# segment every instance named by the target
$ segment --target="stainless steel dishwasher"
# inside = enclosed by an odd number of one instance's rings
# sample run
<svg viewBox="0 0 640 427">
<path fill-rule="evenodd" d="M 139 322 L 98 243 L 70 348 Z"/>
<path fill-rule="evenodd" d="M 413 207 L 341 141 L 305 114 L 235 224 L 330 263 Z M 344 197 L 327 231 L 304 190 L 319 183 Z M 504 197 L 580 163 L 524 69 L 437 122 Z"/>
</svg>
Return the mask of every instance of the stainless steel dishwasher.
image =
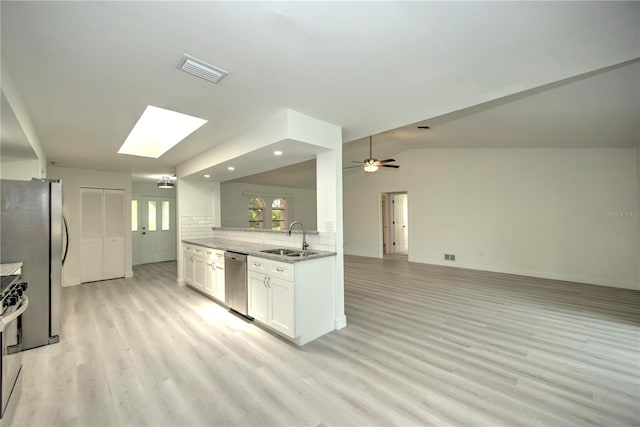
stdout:
<svg viewBox="0 0 640 427">
<path fill-rule="evenodd" d="M 229 251 L 225 251 L 225 302 L 231 310 L 247 318 L 252 319 L 248 314 L 248 295 L 247 272 L 247 255 L 240 253 Z"/>
</svg>

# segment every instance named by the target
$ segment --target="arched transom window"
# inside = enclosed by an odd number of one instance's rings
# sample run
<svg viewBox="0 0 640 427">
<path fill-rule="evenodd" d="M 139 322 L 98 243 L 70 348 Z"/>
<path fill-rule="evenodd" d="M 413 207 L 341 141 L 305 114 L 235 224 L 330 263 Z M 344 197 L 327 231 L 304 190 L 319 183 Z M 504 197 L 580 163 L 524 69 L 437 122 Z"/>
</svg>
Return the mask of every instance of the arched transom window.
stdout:
<svg viewBox="0 0 640 427">
<path fill-rule="evenodd" d="M 259 197 L 255 197 L 250 200 L 249 207 L 249 228 L 264 229 L 264 212 L 265 204 L 263 200 Z"/>
<path fill-rule="evenodd" d="M 282 230 L 285 228 L 286 220 L 286 210 L 285 212 L 286 205 L 286 201 L 280 198 L 274 200 L 271 207 L 272 230 Z"/>
</svg>

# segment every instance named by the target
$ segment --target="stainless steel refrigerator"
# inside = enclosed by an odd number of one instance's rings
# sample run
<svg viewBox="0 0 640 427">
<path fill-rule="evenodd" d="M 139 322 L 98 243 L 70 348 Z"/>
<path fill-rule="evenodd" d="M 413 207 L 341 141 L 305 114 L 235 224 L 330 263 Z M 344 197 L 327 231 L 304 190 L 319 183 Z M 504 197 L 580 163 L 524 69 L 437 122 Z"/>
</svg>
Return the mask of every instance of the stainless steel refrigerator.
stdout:
<svg viewBox="0 0 640 427">
<path fill-rule="evenodd" d="M 58 342 L 61 334 L 61 278 L 63 247 L 62 187 L 61 181 L 34 179 L 30 181 L 0 180 L 1 204 L 0 231 L 1 240 L 0 263 L 23 262 L 22 273 L 22 280 L 28 284 L 29 307 L 22 316 L 22 344 L 20 351 Z"/>
</svg>

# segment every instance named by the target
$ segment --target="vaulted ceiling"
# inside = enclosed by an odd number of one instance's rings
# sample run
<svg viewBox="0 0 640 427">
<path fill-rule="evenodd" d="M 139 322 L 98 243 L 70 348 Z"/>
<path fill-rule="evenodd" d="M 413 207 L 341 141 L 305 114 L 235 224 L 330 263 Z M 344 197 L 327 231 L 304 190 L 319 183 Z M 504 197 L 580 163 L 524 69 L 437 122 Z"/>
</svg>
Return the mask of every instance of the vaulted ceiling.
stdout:
<svg viewBox="0 0 640 427">
<path fill-rule="evenodd" d="M 247 129 L 276 110 L 288 108 L 343 127 L 343 141 L 358 141 L 371 134 L 391 152 L 415 145 L 490 146 L 555 146 L 548 137 L 561 122 L 591 126 L 580 131 L 584 138 L 572 134 L 563 136 L 565 146 L 602 144 L 605 140 L 616 146 L 627 146 L 629 137 L 592 139 L 596 123 L 618 119 L 624 130 L 630 127 L 628 115 L 618 115 L 617 105 L 603 115 L 590 105 L 608 106 L 619 93 L 634 106 L 634 92 L 625 95 L 624 85 L 638 81 L 638 63 L 620 64 L 640 58 L 640 2 L 56 2 L 1 2 L 1 58 L 32 120 L 48 159 L 64 166 L 160 174 L 173 172 L 178 164 Z M 157 160 L 116 154 L 118 149 L 148 103 L 204 118 L 210 122 Z M 230 72 L 217 86 L 182 72 L 177 68 L 185 52 Z M 360 160 L 363 143 L 357 142 L 344 156 Z M 510 134 L 519 128 L 538 131 L 515 141 Z M 433 124 L 432 132 L 414 133 L 415 123 Z M 585 81 L 596 81 L 594 90 L 584 92 Z M 468 135 L 482 131 L 484 136 L 471 143 Z M 555 107 L 540 110 L 543 101 Z"/>
</svg>

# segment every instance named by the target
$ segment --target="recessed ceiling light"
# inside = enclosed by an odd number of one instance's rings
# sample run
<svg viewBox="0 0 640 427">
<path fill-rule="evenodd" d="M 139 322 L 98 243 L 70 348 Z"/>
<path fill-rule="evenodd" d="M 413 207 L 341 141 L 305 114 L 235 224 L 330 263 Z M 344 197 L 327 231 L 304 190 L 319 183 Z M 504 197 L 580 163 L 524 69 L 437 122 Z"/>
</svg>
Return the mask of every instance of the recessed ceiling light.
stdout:
<svg viewBox="0 0 640 427">
<path fill-rule="evenodd" d="M 205 174 L 204 176 L 205 178 L 209 178 L 212 177 L 208 174 Z"/>
<path fill-rule="evenodd" d="M 274 151 L 274 155 L 279 156 L 280 156 L 284 153 L 283 152 L 279 150 L 275 150 L 277 151 Z"/>
<path fill-rule="evenodd" d="M 428 126 L 417 126 L 418 129 L 430 129 L 430 127 Z"/>
<path fill-rule="evenodd" d="M 234 171 L 236 169 L 232 166 L 229 166 L 227 169 L 230 171 Z"/>
<path fill-rule="evenodd" d="M 117 153 L 154 158 L 158 158 L 207 122 L 207 120 L 153 106 L 148 105 L 129 135 Z"/>
</svg>

